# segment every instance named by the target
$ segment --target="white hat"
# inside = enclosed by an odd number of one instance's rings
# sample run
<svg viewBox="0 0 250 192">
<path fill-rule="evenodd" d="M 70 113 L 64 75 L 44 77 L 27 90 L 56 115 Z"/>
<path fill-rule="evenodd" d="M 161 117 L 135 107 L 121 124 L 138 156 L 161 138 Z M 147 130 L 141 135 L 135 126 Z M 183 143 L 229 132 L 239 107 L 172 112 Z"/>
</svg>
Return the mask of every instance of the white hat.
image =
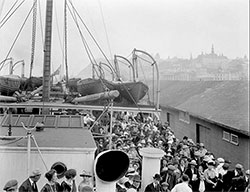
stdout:
<svg viewBox="0 0 250 192">
<path fill-rule="evenodd" d="M 220 163 L 224 163 L 226 161 L 224 159 L 219 157 L 218 159 L 217 157 L 217 161 Z"/>
</svg>

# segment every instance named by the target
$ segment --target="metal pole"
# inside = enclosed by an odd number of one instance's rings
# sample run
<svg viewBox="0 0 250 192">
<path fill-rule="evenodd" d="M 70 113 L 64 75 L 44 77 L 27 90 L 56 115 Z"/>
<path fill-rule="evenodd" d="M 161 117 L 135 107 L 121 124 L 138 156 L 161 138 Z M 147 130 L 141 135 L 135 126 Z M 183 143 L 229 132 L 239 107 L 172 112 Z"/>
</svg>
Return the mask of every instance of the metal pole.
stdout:
<svg viewBox="0 0 250 192">
<path fill-rule="evenodd" d="M 42 154 L 36 141 L 34 135 L 31 136 L 36 146 L 39 153 L 41 159 L 47 171 L 48 171 L 48 167 L 47 167 L 42 155 Z"/>
<path fill-rule="evenodd" d="M 112 128 L 113 122 L 112 124 L 113 116 L 113 99 L 111 99 L 111 110 L 110 115 L 111 113 L 110 122 L 110 130 L 109 145 L 109 149 L 111 149 L 112 145 Z"/>
<path fill-rule="evenodd" d="M 30 171 L 30 160 L 31 156 L 30 158 L 31 154 L 30 155 L 31 151 L 31 133 L 29 130 L 27 134 L 28 139 L 27 144 L 27 174 L 29 177 Z"/>
</svg>

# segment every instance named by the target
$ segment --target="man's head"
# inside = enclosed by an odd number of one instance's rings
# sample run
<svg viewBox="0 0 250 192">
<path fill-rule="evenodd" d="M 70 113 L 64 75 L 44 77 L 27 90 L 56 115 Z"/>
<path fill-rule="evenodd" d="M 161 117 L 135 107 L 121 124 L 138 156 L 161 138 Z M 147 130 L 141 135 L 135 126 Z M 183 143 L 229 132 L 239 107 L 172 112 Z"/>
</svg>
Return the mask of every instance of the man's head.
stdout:
<svg viewBox="0 0 250 192">
<path fill-rule="evenodd" d="M 133 184 L 137 189 L 140 185 L 141 181 L 141 179 L 139 175 L 134 175 L 133 180 Z"/>
<path fill-rule="evenodd" d="M 33 182 L 36 182 L 40 179 L 41 175 L 41 171 L 38 169 L 37 169 L 33 171 L 32 172 L 29 177 Z"/>
<path fill-rule="evenodd" d="M 161 180 L 161 176 L 159 174 L 155 174 L 153 178 L 154 179 L 154 183 L 159 184 Z"/>
<path fill-rule="evenodd" d="M 184 182 L 188 182 L 189 180 L 189 179 L 188 175 L 184 174 L 182 176 L 182 181 Z"/>
<path fill-rule="evenodd" d="M 4 190 L 7 192 L 16 192 L 18 187 L 18 183 L 17 180 L 12 180 L 8 181 L 5 185 L 3 189 Z"/>
</svg>

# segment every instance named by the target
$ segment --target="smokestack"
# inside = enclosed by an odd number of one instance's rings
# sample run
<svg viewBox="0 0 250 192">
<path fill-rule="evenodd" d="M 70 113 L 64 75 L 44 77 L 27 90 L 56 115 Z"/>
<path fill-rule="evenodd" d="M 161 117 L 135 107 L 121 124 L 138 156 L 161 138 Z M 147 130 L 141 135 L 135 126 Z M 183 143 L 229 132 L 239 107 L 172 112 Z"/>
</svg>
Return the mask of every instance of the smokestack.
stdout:
<svg viewBox="0 0 250 192">
<path fill-rule="evenodd" d="M 160 163 L 161 159 L 165 154 L 166 153 L 162 150 L 157 148 L 147 147 L 148 148 L 143 148 L 139 151 L 143 158 L 142 161 L 142 183 L 141 190 L 144 191 L 146 186 L 150 183 L 152 182 L 152 178 L 156 173 L 160 173 Z"/>
<path fill-rule="evenodd" d="M 123 177 L 126 173 L 129 166 L 129 158 L 127 154 L 122 151 L 118 150 L 108 150 L 98 154 L 98 155 L 95 160 L 94 165 L 94 170 L 96 182 L 96 192 L 115 192 L 116 190 L 116 181 Z"/>
</svg>

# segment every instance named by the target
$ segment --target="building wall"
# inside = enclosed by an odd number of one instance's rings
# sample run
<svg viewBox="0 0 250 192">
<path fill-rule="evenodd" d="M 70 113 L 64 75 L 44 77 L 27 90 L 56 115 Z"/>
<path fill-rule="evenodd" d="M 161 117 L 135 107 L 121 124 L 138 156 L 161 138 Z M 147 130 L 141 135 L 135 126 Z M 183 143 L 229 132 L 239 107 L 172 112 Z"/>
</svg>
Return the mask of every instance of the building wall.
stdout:
<svg viewBox="0 0 250 192">
<path fill-rule="evenodd" d="M 83 170 L 89 171 L 89 172 L 93 173 L 94 153 L 95 149 L 91 149 L 73 150 L 75 149 L 67 150 L 59 150 L 54 149 L 50 150 L 41 150 L 44 161 L 49 170 L 54 163 L 59 161 L 64 163 L 67 167 L 67 170 L 71 168 L 76 169 L 77 173 L 76 180 L 76 184 L 78 185 L 82 179 L 79 175 Z M 5 147 L 6 148 L 0 147 L 0 159 L 1 163 L 0 170 L 0 186 L 4 186 L 7 181 L 11 179 L 17 179 L 20 187 L 22 182 L 28 178 L 27 167 L 27 149 L 24 148 L 22 149 L 15 148 L 13 149 Z M 40 179 L 37 184 L 40 192 L 41 189 L 47 181 L 45 177 L 46 169 L 37 150 L 32 150 L 31 153 L 30 169 L 31 171 L 38 168 L 42 171 L 42 175 Z M 61 179 L 58 181 L 60 182 L 63 180 Z"/>
<path fill-rule="evenodd" d="M 245 168 L 249 168 L 249 157 L 250 141 L 249 137 L 237 132 L 229 130 L 225 128 L 214 123 L 211 123 L 207 121 L 193 116 L 189 116 L 189 124 L 187 120 L 188 118 L 182 115 L 180 115 L 180 111 L 170 108 L 162 108 L 162 113 L 161 115 L 163 122 L 167 120 L 167 113 L 169 113 L 170 125 L 178 139 L 182 139 L 185 135 L 192 139 L 195 142 L 202 142 L 209 151 L 213 152 L 216 158 L 221 157 L 231 161 L 233 166 L 237 163 L 242 163 Z M 238 136 L 238 145 L 232 143 L 231 140 L 227 141 L 223 139 L 223 131 L 227 131 L 231 137 L 231 134 Z M 200 127 L 200 141 L 199 140 L 197 134 L 197 127 Z"/>
</svg>

